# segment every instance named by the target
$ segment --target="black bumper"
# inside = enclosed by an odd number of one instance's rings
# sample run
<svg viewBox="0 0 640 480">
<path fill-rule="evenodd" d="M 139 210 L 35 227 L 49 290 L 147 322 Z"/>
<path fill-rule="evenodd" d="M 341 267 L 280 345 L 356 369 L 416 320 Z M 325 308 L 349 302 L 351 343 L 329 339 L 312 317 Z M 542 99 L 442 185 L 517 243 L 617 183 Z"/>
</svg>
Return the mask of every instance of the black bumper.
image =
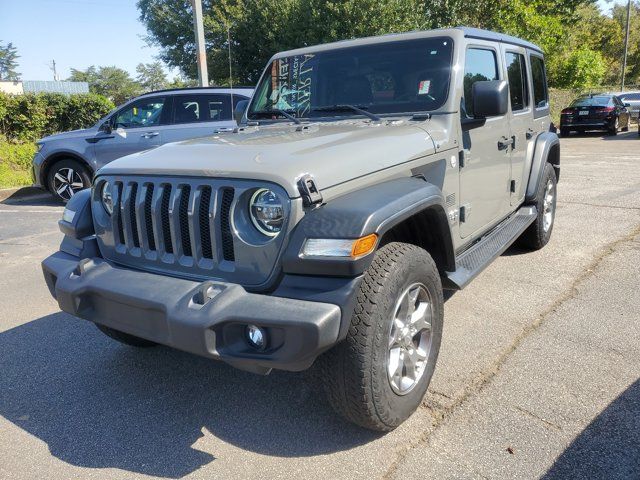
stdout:
<svg viewBox="0 0 640 480">
<path fill-rule="evenodd" d="M 64 252 L 57 252 L 43 261 L 42 266 L 47 285 L 63 311 L 84 319 L 133 335 L 199 355 L 222 360 L 235 367 L 260 373 L 267 373 L 272 368 L 296 371 L 308 368 L 318 355 L 335 344 L 341 336 L 341 309 L 335 304 L 249 293 L 239 285 L 216 281 L 199 282 L 116 267 L 100 258 L 86 258 L 81 260 Z M 259 351 L 251 347 L 245 339 L 245 329 L 250 323 L 265 328 L 269 340 L 266 350 Z M 206 295 L 211 286 L 214 291 Z"/>
</svg>

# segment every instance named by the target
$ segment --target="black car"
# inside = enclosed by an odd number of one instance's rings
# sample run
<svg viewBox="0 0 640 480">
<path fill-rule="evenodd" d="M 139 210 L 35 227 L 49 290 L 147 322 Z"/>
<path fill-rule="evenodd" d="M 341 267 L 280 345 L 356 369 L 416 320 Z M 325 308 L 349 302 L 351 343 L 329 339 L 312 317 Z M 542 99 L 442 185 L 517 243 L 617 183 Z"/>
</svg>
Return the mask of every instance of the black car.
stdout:
<svg viewBox="0 0 640 480">
<path fill-rule="evenodd" d="M 583 132 L 590 130 L 604 130 L 612 135 L 616 135 L 620 129 L 628 131 L 630 123 L 630 114 L 626 106 L 617 96 L 608 94 L 593 94 L 580 96 L 573 101 L 568 108 L 563 109 L 561 113 L 560 132 L 562 136 L 568 136 L 572 131 Z"/>
</svg>

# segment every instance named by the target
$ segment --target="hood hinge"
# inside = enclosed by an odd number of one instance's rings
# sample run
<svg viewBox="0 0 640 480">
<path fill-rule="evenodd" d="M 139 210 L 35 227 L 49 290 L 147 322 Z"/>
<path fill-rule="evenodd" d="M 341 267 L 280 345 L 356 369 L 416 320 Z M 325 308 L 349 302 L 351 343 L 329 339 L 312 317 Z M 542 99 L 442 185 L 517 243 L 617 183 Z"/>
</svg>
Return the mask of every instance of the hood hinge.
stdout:
<svg viewBox="0 0 640 480">
<path fill-rule="evenodd" d="M 308 174 L 304 174 L 298 179 L 297 183 L 298 189 L 302 198 L 304 207 L 309 207 L 321 204 L 323 200 L 322 194 L 319 191 L 312 175 Z"/>
</svg>

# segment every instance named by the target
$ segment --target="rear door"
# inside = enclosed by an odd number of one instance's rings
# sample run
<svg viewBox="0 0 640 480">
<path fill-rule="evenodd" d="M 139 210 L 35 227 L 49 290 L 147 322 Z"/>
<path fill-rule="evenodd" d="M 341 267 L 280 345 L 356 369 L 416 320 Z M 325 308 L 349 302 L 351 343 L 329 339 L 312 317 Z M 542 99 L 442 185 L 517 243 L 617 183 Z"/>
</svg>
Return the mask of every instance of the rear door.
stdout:
<svg viewBox="0 0 640 480">
<path fill-rule="evenodd" d="M 186 140 L 215 134 L 216 129 L 231 129 L 236 127 L 236 123 L 233 119 L 230 94 L 187 94 L 174 96 L 173 107 L 172 124 L 166 135 L 165 143 Z M 234 95 L 234 101 L 238 101 L 247 97 Z"/>
<path fill-rule="evenodd" d="M 481 233 L 506 213 L 509 207 L 509 185 L 511 173 L 511 160 L 510 149 L 501 147 L 498 142 L 508 142 L 510 137 L 509 120 L 507 115 L 488 118 L 484 126 L 471 129 L 463 129 L 464 166 L 460 169 L 460 194 L 461 216 L 460 232 L 462 238 Z M 477 81 L 504 79 L 501 55 L 493 43 L 480 42 L 467 47 L 463 83 L 462 118 L 473 118 L 472 85 Z"/>
<path fill-rule="evenodd" d="M 115 113 L 110 120 L 113 130 L 111 134 L 100 136 L 94 147 L 97 163 L 101 166 L 123 156 L 159 146 L 163 140 L 163 134 L 168 118 L 167 97 L 159 96 L 140 98 L 127 105 Z"/>
<path fill-rule="evenodd" d="M 528 149 L 535 140 L 535 127 L 533 115 L 529 69 L 527 63 L 525 49 L 513 46 L 506 46 L 504 50 L 505 63 L 509 88 L 510 106 L 509 117 L 511 137 L 513 141 L 511 148 L 511 163 L 510 204 L 514 206 L 519 204 L 526 188 L 526 183 L 528 176 L 525 167 Z"/>
</svg>

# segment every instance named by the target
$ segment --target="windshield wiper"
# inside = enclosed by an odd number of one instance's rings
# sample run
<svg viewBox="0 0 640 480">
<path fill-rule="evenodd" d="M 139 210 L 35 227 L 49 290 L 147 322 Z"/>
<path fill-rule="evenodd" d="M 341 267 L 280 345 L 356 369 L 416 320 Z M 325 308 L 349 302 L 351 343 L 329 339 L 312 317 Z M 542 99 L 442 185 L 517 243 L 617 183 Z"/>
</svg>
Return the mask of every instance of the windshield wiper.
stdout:
<svg viewBox="0 0 640 480">
<path fill-rule="evenodd" d="M 276 109 L 271 109 L 269 110 L 262 110 L 251 112 L 252 115 L 279 115 L 283 116 L 293 122 L 297 124 L 301 124 L 301 120 L 292 115 L 288 112 L 284 110 Z"/>
<path fill-rule="evenodd" d="M 311 111 L 322 112 L 333 112 L 350 111 L 366 116 L 372 120 L 377 122 L 381 121 L 380 117 L 372 113 L 366 111 L 363 106 L 357 106 L 346 104 L 339 104 L 335 105 L 316 107 L 312 108 Z"/>
</svg>

